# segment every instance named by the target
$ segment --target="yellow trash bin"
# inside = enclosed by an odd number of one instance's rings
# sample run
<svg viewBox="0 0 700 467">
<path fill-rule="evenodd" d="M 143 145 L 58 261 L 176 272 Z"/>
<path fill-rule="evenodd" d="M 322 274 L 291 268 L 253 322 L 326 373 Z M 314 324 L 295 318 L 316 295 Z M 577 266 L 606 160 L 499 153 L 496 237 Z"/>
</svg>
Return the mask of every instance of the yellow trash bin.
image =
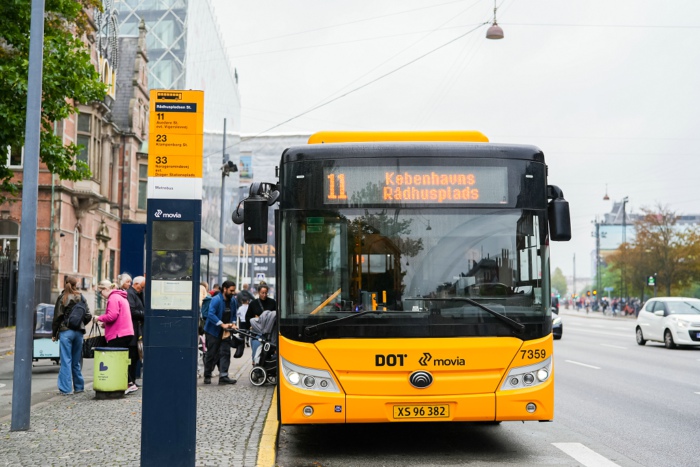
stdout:
<svg viewBox="0 0 700 467">
<path fill-rule="evenodd" d="M 96 393 L 96 399 L 110 399 L 123 397 L 128 385 L 128 379 L 127 372 L 130 361 L 128 357 L 128 349 L 115 347 L 95 347 L 94 362 L 93 387 Z"/>
</svg>

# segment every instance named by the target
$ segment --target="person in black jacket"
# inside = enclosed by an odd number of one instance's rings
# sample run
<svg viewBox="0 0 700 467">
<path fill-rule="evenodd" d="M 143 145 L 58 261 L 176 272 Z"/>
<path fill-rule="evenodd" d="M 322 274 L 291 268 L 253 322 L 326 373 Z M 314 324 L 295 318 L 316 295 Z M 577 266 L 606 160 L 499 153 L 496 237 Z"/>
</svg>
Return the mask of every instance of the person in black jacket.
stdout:
<svg viewBox="0 0 700 467">
<path fill-rule="evenodd" d="M 250 301 L 248 309 L 246 313 L 246 323 L 250 323 L 254 317 L 259 317 L 265 310 L 276 311 L 277 309 L 277 305 L 276 301 L 268 296 L 269 287 L 266 285 L 260 285 L 258 289 L 259 297 Z"/>
<path fill-rule="evenodd" d="M 255 318 L 260 317 L 264 311 L 268 310 L 273 311 L 277 311 L 277 305 L 276 301 L 268 296 L 269 287 L 265 284 L 261 284 L 258 288 L 259 297 L 250 301 L 246 315 L 246 322 L 249 327 L 252 319 Z M 255 357 L 260 343 L 256 338 L 251 341 L 251 348 L 253 361 L 255 361 Z"/>
<path fill-rule="evenodd" d="M 129 359 L 133 362 L 129 366 L 129 381 L 133 381 L 135 384 L 129 386 L 127 393 L 136 391 L 139 387 L 135 385 L 137 363 L 140 359 L 138 349 L 139 340 L 141 340 L 143 333 L 143 326 L 145 318 L 144 313 L 145 309 L 142 297 L 145 286 L 145 279 L 142 275 L 133 279 L 131 287 L 127 291 L 127 299 L 129 303 L 134 331 L 134 335 L 129 345 Z"/>
<path fill-rule="evenodd" d="M 66 276 L 63 290 L 57 299 L 54 310 L 54 318 L 52 324 L 52 341 L 60 341 L 60 368 L 58 378 L 58 387 L 61 393 L 65 395 L 84 392 L 84 381 L 81 370 L 81 362 L 83 342 L 83 336 L 85 332 L 85 325 L 93 319 L 86 302 L 87 311 L 80 325 L 80 329 L 69 329 L 66 319 L 73 306 L 80 301 L 85 300 L 77 287 L 77 279 L 72 276 Z"/>
</svg>

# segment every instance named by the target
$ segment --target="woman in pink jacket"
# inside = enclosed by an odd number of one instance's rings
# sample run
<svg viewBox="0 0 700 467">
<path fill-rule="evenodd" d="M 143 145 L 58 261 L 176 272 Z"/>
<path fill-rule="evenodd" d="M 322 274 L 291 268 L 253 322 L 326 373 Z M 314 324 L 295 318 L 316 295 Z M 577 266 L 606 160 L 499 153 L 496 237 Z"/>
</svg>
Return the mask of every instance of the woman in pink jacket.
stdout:
<svg viewBox="0 0 700 467">
<path fill-rule="evenodd" d="M 117 289 L 116 285 L 107 280 L 99 282 L 97 288 L 103 298 L 107 299 L 106 309 L 104 314 L 95 318 L 105 329 L 105 336 L 108 347 L 120 347 L 127 350 L 134 335 L 134 331 L 130 308 L 127 297 L 127 292 L 122 289 Z M 128 368 L 128 387 L 125 393 L 128 394 L 139 389 L 135 384 L 135 367 L 136 361 L 132 358 Z"/>
</svg>

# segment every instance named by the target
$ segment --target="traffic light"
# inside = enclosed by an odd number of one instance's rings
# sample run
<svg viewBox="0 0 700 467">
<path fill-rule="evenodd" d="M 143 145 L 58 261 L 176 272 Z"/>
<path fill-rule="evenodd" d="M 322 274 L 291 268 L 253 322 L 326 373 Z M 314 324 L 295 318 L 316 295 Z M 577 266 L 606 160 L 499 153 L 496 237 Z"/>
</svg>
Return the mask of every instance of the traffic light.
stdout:
<svg viewBox="0 0 700 467">
<path fill-rule="evenodd" d="M 597 290 L 593 290 L 593 295 L 596 296 L 597 294 Z"/>
<path fill-rule="evenodd" d="M 590 290 L 586 292 L 586 295 L 590 297 L 591 295 L 591 291 Z"/>
</svg>

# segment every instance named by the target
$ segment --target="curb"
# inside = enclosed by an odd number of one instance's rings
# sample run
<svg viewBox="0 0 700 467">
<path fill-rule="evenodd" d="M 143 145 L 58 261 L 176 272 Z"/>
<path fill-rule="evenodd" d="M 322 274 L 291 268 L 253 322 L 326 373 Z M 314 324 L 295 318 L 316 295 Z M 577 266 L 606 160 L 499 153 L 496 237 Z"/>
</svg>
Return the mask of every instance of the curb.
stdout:
<svg viewBox="0 0 700 467">
<path fill-rule="evenodd" d="M 257 459 L 257 465 L 260 467 L 274 467 L 276 458 L 276 446 L 279 427 L 276 410 L 277 406 L 277 388 L 275 388 L 266 420 L 264 425 L 259 447 Z"/>
</svg>

